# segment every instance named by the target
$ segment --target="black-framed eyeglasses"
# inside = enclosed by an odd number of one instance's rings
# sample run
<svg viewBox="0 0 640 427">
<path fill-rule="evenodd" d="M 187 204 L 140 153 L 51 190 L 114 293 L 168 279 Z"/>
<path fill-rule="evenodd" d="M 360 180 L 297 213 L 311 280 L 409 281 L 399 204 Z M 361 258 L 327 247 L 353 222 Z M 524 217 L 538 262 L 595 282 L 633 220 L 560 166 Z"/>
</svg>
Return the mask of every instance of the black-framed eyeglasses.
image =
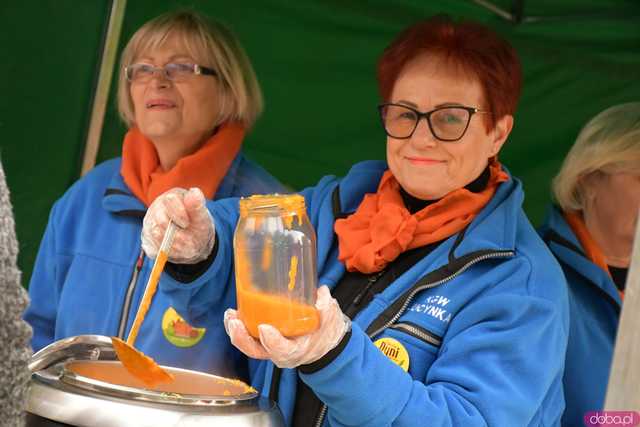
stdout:
<svg viewBox="0 0 640 427">
<path fill-rule="evenodd" d="M 398 139 L 408 139 L 413 135 L 421 119 L 425 118 L 432 134 L 437 140 L 448 142 L 458 141 L 463 137 L 467 130 L 472 116 L 477 113 L 482 114 L 491 114 L 491 112 L 473 107 L 461 106 L 442 106 L 427 112 L 421 112 L 406 105 L 389 103 L 385 103 L 378 106 L 383 127 L 388 136 Z"/>
<path fill-rule="evenodd" d="M 183 81 L 194 75 L 207 75 L 216 76 L 217 72 L 213 69 L 195 64 L 185 63 L 169 63 L 161 67 L 155 67 L 151 65 L 142 63 L 125 66 L 125 71 L 126 77 L 129 82 L 144 83 L 149 82 L 153 77 L 156 72 L 161 72 L 166 79 L 173 81 Z"/>
</svg>

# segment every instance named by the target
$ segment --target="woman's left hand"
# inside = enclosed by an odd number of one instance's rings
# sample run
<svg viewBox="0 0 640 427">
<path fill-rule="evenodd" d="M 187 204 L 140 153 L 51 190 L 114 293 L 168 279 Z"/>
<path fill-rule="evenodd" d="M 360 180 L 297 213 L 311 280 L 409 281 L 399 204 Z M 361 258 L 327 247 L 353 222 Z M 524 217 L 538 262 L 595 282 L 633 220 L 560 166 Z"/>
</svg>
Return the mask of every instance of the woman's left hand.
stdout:
<svg viewBox="0 0 640 427">
<path fill-rule="evenodd" d="M 317 330 L 309 334 L 290 339 L 285 337 L 273 326 L 265 324 L 258 325 L 260 340 L 253 338 L 248 332 L 243 322 L 239 319 L 237 311 L 232 309 L 227 309 L 224 314 L 224 325 L 233 345 L 250 357 L 257 359 L 271 359 L 275 365 L 281 368 L 291 368 L 315 362 L 337 346 L 351 327 L 351 320 L 343 314 L 336 300 L 332 298 L 329 289 L 325 286 L 321 286 L 317 292 L 317 300 L 315 306 L 319 313 L 320 325 Z"/>
</svg>

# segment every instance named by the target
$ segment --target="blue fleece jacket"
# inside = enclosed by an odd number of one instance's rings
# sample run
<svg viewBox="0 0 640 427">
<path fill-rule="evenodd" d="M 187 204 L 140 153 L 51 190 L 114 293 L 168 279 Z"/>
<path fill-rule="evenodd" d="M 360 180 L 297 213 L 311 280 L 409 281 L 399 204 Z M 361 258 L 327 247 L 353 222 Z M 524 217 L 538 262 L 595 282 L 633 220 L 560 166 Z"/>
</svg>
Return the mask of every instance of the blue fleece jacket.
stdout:
<svg viewBox="0 0 640 427">
<path fill-rule="evenodd" d="M 253 382 L 266 396 L 272 391 L 289 425 L 292 417 L 298 374 L 328 406 L 324 426 L 549 426 L 558 425 L 563 409 L 562 375 L 568 332 L 568 308 L 566 284 L 559 266 L 521 210 L 523 195 L 519 182 L 511 179 L 500 186 L 493 198 L 461 235 L 454 235 L 399 277 L 355 317 L 349 341 L 337 357 L 315 371 L 305 374 L 293 369 L 282 370 L 275 376 L 272 362 L 263 362 Z M 354 166 L 345 178 L 325 177 L 314 187 L 304 190 L 308 213 L 317 233 L 319 282 L 334 287 L 345 272 L 345 266 L 337 260 L 338 246 L 333 229 L 336 194 L 343 213 L 354 212 L 366 192 L 375 192 L 386 165 L 382 162 L 364 162 Z M 216 224 L 219 257 L 206 273 L 208 284 L 232 279 L 232 238 L 237 216 L 237 200 L 229 199 L 214 204 L 212 213 Z M 373 344 L 383 337 L 394 339 L 395 349 L 388 353 L 399 362 L 406 361 L 401 368 Z M 309 425 L 315 425 L 317 414 L 309 414 Z M 397 357 L 401 348 L 407 352 L 409 358 Z"/>
<path fill-rule="evenodd" d="M 557 207 L 550 207 L 544 225 L 539 229 L 540 233 L 559 262 L 565 274 L 569 289 L 570 325 L 564 377 L 566 408 L 561 424 L 566 427 L 582 427 L 585 412 L 603 410 L 603 408 L 621 306 L 621 299 L 615 284 L 609 275 L 586 257 L 582 246 Z"/>
<path fill-rule="evenodd" d="M 31 303 L 24 316 L 34 329 L 32 344 L 35 351 L 58 339 L 83 334 L 118 335 L 120 328 L 125 338 L 130 329 L 154 260 L 142 257 L 140 235 L 146 207 L 131 193 L 120 174 L 121 159 L 114 159 L 101 164 L 73 185 L 54 205 L 39 251 L 29 287 Z M 246 359 L 231 345 L 222 325 L 222 314 L 227 307 L 235 305 L 235 290 L 211 283 L 205 287 L 202 277 L 188 284 L 178 282 L 165 272 L 136 342 L 138 348 L 162 364 L 231 376 L 246 375 Z M 263 169 L 238 154 L 216 192 L 215 199 L 286 190 L 283 186 Z M 184 324 L 173 312 L 170 301 L 178 302 L 190 300 L 190 306 L 172 306 L 176 313 L 190 312 L 191 325 Z M 200 309 L 200 300 L 208 301 L 206 313 Z M 207 290 L 199 293 L 193 291 L 200 287 Z"/>
</svg>

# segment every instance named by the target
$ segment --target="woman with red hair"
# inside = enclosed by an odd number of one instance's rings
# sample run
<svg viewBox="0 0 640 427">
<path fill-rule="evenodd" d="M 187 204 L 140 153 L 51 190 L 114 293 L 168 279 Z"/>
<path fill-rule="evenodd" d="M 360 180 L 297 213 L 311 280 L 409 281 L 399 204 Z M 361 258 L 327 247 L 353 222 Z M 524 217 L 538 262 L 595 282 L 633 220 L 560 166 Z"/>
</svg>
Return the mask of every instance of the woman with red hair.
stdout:
<svg viewBox="0 0 640 427">
<path fill-rule="evenodd" d="M 370 161 L 356 164 L 344 178 L 325 177 L 314 187 L 304 190 L 308 214 L 317 231 L 319 284 L 316 306 L 321 324 L 315 332 L 296 338 L 286 338 L 272 325 L 259 325 L 259 339 L 252 338 L 235 310 L 225 311 L 225 326 L 233 344 L 250 357 L 265 359 L 254 378 L 254 385 L 278 402 L 288 426 L 416 426 L 557 426 L 563 410 L 562 375 L 568 328 L 567 290 L 561 270 L 522 212 L 522 186 L 496 159 L 510 132 L 521 86 L 521 68 L 513 47 L 490 30 L 478 24 L 435 17 L 406 29 L 384 52 L 377 67 L 382 101 L 378 109 L 386 136 L 387 162 Z M 229 255 L 238 214 L 238 199 L 229 199 L 212 205 L 213 221 L 193 228 L 216 230 L 216 248 L 207 256 L 217 259 L 205 273 L 208 283 L 227 282 L 234 264 Z M 162 235 L 168 217 L 199 216 L 159 200 L 148 211 L 143 235 Z"/>
</svg>

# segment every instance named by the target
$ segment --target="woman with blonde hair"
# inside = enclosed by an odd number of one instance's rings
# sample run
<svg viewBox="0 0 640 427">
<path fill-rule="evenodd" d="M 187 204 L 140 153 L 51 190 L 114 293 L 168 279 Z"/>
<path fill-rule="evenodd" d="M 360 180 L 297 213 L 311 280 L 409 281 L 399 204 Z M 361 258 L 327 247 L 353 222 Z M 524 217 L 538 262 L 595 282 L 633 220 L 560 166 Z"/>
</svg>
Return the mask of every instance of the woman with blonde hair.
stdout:
<svg viewBox="0 0 640 427">
<path fill-rule="evenodd" d="M 553 182 L 553 192 L 557 205 L 552 207 L 540 232 L 562 267 L 569 285 L 571 318 L 564 378 L 564 390 L 567 407 L 563 419 L 563 426 L 583 426 L 583 415 L 589 411 L 602 410 L 603 406 L 619 317 L 640 205 L 640 101 L 614 106 L 600 113 L 587 123 L 580 133 Z"/>
<path fill-rule="evenodd" d="M 221 25 L 192 12 L 176 12 L 160 16 L 144 24 L 132 37 L 122 53 L 118 92 L 118 109 L 129 130 L 124 138 L 122 157 L 101 164 L 70 188 L 54 206 L 39 252 L 30 285 L 31 304 L 25 316 L 34 329 L 32 345 L 36 351 L 55 340 L 81 334 L 98 334 L 127 337 L 153 263 L 142 251 L 140 234 L 146 209 L 159 195 L 176 186 L 188 189 L 184 195 L 189 206 L 202 206 L 220 198 L 284 191 L 284 187 L 263 169 L 246 159 L 241 152 L 242 140 L 262 111 L 262 95 L 251 64 L 235 37 Z M 137 347 L 163 364 L 229 375 L 243 370 L 244 360 L 231 346 L 222 326 L 222 312 L 235 302 L 235 292 L 211 286 L 211 297 L 216 300 L 218 310 L 201 311 L 196 303 L 188 307 L 169 303 L 169 296 L 192 292 L 194 274 L 208 267 L 211 260 L 197 255 L 205 247 L 211 249 L 214 242 L 212 233 L 202 233 L 196 247 L 187 245 L 180 229 L 175 236 L 173 246 L 181 251 L 180 266 L 168 265 L 136 343 Z M 195 319 L 188 324 L 182 317 L 187 310 Z M 202 348 L 215 348 L 216 352 L 204 352 Z M 191 218 L 180 225 L 187 226 Z"/>
</svg>

